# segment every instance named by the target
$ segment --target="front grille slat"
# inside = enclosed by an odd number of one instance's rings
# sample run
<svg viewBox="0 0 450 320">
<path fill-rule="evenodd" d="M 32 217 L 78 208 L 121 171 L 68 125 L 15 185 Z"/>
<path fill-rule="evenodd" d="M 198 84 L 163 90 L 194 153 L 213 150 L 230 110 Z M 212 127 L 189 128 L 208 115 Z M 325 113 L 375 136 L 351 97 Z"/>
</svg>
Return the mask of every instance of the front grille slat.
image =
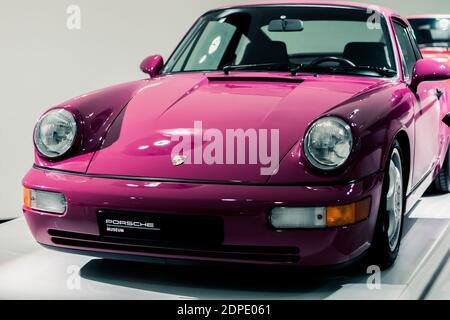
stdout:
<svg viewBox="0 0 450 320">
<path fill-rule="evenodd" d="M 72 247 L 80 247 L 95 250 L 109 250 L 127 253 L 132 253 L 166 255 L 218 259 L 225 259 L 245 261 L 291 263 L 295 263 L 300 260 L 299 253 L 299 249 L 295 247 L 246 246 L 237 246 L 223 245 L 211 247 L 203 246 L 183 246 L 182 244 L 170 243 L 158 243 L 139 240 L 107 238 L 94 235 L 76 233 L 57 230 L 49 230 L 48 232 L 51 237 L 51 241 L 56 245 Z"/>
</svg>

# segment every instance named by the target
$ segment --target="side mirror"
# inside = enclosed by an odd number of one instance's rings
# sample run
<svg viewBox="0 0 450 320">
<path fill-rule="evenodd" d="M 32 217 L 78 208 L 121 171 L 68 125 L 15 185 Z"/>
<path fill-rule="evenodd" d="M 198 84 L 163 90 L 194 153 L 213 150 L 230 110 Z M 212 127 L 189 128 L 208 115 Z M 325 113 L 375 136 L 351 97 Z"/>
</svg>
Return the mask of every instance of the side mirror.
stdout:
<svg viewBox="0 0 450 320">
<path fill-rule="evenodd" d="M 444 117 L 443 121 L 446 125 L 450 127 L 450 113 L 449 113 Z"/>
<path fill-rule="evenodd" d="M 412 81 L 410 87 L 413 92 L 417 92 L 419 84 L 426 81 L 440 81 L 450 79 L 450 66 L 444 63 L 431 59 L 424 59 L 417 61 L 413 71 Z"/>
<path fill-rule="evenodd" d="M 141 70 L 145 73 L 150 75 L 151 79 L 152 78 L 159 74 L 164 64 L 164 61 L 162 56 L 158 55 L 154 55 L 148 57 L 144 59 L 140 66 Z"/>
</svg>

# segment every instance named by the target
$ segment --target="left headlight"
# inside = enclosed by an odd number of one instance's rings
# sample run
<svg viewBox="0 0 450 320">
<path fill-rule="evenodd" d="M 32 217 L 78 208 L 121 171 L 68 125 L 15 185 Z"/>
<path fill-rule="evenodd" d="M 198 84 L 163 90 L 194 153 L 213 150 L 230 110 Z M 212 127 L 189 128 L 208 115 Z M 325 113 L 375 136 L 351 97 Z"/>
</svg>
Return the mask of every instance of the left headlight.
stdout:
<svg viewBox="0 0 450 320">
<path fill-rule="evenodd" d="M 35 128 L 34 136 L 34 140 L 37 150 L 44 156 L 50 158 L 56 158 L 66 153 L 73 145 L 77 131 L 77 125 L 73 115 L 69 112 L 63 109 L 56 109 L 48 112 L 39 120 Z"/>
<path fill-rule="evenodd" d="M 305 136 L 304 151 L 310 163 L 319 169 L 328 170 L 333 170 L 344 164 L 350 155 L 353 147 L 353 136 L 350 126 L 344 121 L 336 117 L 325 117 L 315 122 L 310 128 Z"/>
</svg>

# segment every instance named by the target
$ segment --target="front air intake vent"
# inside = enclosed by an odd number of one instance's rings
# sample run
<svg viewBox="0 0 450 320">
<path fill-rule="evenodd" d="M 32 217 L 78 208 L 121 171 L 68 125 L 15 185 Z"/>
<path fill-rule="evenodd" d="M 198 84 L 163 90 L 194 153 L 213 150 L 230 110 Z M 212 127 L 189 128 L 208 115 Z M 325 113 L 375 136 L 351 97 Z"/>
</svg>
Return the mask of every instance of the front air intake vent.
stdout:
<svg viewBox="0 0 450 320">
<path fill-rule="evenodd" d="M 208 77 L 209 81 L 212 82 L 267 82 L 288 83 L 294 83 L 298 84 L 303 82 L 305 80 L 296 78 L 276 77 L 255 77 L 233 76 L 225 76 L 223 77 Z"/>
<path fill-rule="evenodd" d="M 57 230 L 48 230 L 48 232 L 54 245 L 80 249 L 97 251 L 110 251 L 116 253 L 146 255 L 156 255 L 166 257 L 178 257 L 186 259 L 193 258 L 224 260 L 232 260 L 246 262 L 287 263 L 296 263 L 300 261 L 299 251 L 298 247 L 254 246 L 220 245 L 211 247 L 201 246 L 189 246 L 181 244 L 171 243 L 136 241 L 128 239 L 118 239 L 86 234 L 81 234 Z"/>
</svg>

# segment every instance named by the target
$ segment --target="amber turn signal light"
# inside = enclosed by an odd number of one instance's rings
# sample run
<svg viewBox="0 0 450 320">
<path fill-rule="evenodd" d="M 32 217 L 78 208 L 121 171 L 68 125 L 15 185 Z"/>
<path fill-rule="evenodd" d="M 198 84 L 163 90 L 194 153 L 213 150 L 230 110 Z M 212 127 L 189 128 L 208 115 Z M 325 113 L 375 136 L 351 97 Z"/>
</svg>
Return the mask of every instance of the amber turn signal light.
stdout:
<svg viewBox="0 0 450 320">
<path fill-rule="evenodd" d="M 371 201 L 370 197 L 361 201 L 354 203 L 346 205 L 340 206 L 332 206 L 326 208 L 326 219 L 327 217 L 326 226 L 329 227 L 336 227 L 348 225 L 353 224 L 368 218 L 370 210 Z"/>
<path fill-rule="evenodd" d="M 25 208 L 31 208 L 31 190 L 26 188 L 23 188 L 23 203 Z"/>
<path fill-rule="evenodd" d="M 351 225 L 364 220 L 368 218 L 370 212 L 371 198 L 367 198 L 363 200 L 355 203 L 340 206 L 318 207 L 277 207 L 273 208 L 269 216 L 269 222 L 275 229 L 317 229 L 331 227 L 341 227 L 347 225 Z"/>
</svg>

